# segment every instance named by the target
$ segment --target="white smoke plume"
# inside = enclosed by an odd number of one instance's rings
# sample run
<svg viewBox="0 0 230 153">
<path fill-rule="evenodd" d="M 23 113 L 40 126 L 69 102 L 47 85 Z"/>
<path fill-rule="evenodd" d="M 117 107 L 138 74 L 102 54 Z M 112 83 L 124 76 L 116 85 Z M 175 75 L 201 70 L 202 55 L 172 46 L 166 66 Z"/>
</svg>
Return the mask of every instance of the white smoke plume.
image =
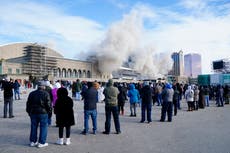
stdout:
<svg viewBox="0 0 230 153">
<path fill-rule="evenodd" d="M 155 15 L 148 8 L 144 6 L 139 6 L 141 7 L 136 7 L 128 14 L 124 16 L 122 20 L 113 24 L 109 29 L 106 34 L 105 38 L 102 42 L 91 49 L 95 52 L 88 56 L 93 56 L 96 60 L 100 72 L 106 73 L 110 73 L 117 70 L 126 62 L 131 59 L 128 63 L 130 67 L 139 72 L 145 75 L 151 76 L 155 76 L 159 74 L 166 74 L 168 70 L 170 70 L 172 66 L 170 55 L 168 55 L 168 59 L 166 55 L 162 56 L 156 56 L 157 53 L 152 45 L 145 45 L 144 39 L 142 39 L 146 30 L 144 27 L 144 21 L 149 18 L 153 17 Z"/>
</svg>

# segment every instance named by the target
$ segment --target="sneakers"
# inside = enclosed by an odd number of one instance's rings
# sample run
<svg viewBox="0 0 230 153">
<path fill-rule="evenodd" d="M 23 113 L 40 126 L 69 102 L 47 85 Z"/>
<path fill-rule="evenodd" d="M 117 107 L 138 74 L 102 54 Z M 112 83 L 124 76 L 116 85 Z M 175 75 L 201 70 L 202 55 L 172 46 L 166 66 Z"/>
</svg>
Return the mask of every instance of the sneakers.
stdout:
<svg viewBox="0 0 230 153">
<path fill-rule="evenodd" d="M 30 147 L 34 147 L 38 145 L 38 142 L 31 142 L 30 145 Z"/>
<path fill-rule="evenodd" d="M 70 145 L 71 143 L 70 138 L 66 138 L 66 139 L 65 143 L 63 138 L 59 138 L 56 143 L 56 144 L 61 145 L 65 144 L 66 145 Z"/>
<path fill-rule="evenodd" d="M 66 142 L 63 144 L 67 145 L 70 145 L 71 143 L 70 138 L 66 138 Z"/>
<path fill-rule="evenodd" d="M 56 144 L 61 145 L 65 144 L 64 143 L 63 138 L 59 138 L 56 143 Z"/>
<path fill-rule="evenodd" d="M 48 146 L 48 143 L 40 144 L 40 142 L 37 146 L 38 148 L 42 148 Z"/>
</svg>

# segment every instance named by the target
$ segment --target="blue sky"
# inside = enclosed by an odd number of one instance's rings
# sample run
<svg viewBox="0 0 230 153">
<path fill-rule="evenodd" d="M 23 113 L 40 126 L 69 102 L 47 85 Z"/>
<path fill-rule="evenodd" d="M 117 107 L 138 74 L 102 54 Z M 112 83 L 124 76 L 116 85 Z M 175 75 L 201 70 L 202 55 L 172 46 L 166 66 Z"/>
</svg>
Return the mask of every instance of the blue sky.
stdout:
<svg viewBox="0 0 230 153">
<path fill-rule="evenodd" d="M 56 50 L 68 58 L 82 59 L 90 53 L 94 51 L 99 52 L 105 50 L 110 53 L 117 52 L 115 55 L 121 56 L 121 62 L 130 55 L 144 50 L 148 50 L 147 54 L 171 53 L 176 51 L 183 50 L 184 54 L 189 53 L 200 53 L 202 56 L 202 69 L 203 73 L 210 73 L 211 61 L 223 58 L 230 58 L 230 0 L 128 0 L 48 0 L 0 0 L 0 45 L 3 45 L 16 42 L 38 42 Z M 146 61 L 141 69 L 149 64 Z"/>
</svg>

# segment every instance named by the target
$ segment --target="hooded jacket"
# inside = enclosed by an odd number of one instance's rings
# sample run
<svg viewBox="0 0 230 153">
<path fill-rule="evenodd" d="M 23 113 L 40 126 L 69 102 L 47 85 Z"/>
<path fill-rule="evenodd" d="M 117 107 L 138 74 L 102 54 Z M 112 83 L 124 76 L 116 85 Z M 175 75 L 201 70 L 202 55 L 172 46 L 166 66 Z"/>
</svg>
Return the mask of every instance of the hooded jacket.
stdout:
<svg viewBox="0 0 230 153">
<path fill-rule="evenodd" d="M 135 85 L 134 84 L 130 84 L 128 94 L 129 99 L 130 97 L 130 102 L 131 104 L 136 103 L 138 103 L 140 98 L 140 95 L 138 90 L 136 88 L 135 90 Z"/>
<path fill-rule="evenodd" d="M 114 87 L 113 84 L 113 80 L 111 79 L 110 78 L 107 84 L 107 87 L 104 89 L 103 93 L 105 96 L 105 100 L 104 98 L 105 104 L 105 106 L 108 107 L 113 106 L 117 106 L 118 104 L 118 95 L 119 93 L 118 88 Z"/>
<path fill-rule="evenodd" d="M 185 96 L 187 101 L 192 102 L 194 101 L 194 92 L 191 87 L 192 86 L 188 86 L 188 88 L 185 92 Z"/>
<path fill-rule="evenodd" d="M 162 94 L 163 102 L 173 102 L 174 89 L 173 91 L 172 86 L 172 85 L 168 83 L 167 83 L 163 91 L 162 90 Z"/>
</svg>

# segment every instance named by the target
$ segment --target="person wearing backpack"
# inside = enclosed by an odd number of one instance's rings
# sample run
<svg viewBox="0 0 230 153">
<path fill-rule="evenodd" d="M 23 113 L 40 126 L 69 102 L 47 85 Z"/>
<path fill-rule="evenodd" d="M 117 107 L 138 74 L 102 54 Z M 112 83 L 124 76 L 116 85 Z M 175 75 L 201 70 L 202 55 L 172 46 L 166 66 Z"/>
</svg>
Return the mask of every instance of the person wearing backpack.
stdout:
<svg viewBox="0 0 230 153">
<path fill-rule="evenodd" d="M 188 111 L 193 111 L 194 105 L 194 92 L 191 86 L 188 86 L 188 88 L 185 92 L 185 97 L 188 104 Z"/>
</svg>

